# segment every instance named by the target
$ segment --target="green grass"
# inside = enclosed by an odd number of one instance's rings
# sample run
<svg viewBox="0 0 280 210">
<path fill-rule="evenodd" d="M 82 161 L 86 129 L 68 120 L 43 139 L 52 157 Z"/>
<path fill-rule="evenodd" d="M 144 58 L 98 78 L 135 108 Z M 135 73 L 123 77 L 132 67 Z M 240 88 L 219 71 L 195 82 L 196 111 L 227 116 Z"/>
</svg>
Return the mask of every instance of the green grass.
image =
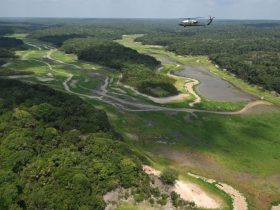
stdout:
<svg viewBox="0 0 280 210">
<path fill-rule="evenodd" d="M 170 114 L 166 113 L 135 113 L 125 115 L 113 122 L 121 133 L 132 133 L 139 136 L 139 141 L 134 144 L 149 150 L 157 149 L 157 137 L 161 136 L 165 136 L 168 142 L 176 142 L 176 145 L 172 146 L 175 149 L 183 150 L 185 148 L 208 154 L 214 157 L 226 167 L 236 171 L 266 176 L 275 174 L 280 172 L 280 167 L 279 163 L 280 157 L 279 153 L 280 149 L 280 143 L 278 138 L 279 132 L 279 128 L 280 112 L 267 114 L 247 116 L 224 116 L 205 114 L 198 114 L 194 115 L 187 113 Z M 155 125 L 151 128 L 144 123 L 151 121 Z M 178 136 L 174 135 L 178 132 Z"/>
<path fill-rule="evenodd" d="M 238 111 L 242 109 L 248 103 L 244 102 L 226 102 L 214 101 L 208 100 L 204 98 L 203 97 L 201 103 L 197 104 L 194 105 L 194 108 L 206 110 L 223 111 Z"/>
<path fill-rule="evenodd" d="M 173 75 L 173 74 L 175 71 L 179 71 L 182 70 L 182 67 L 177 67 L 176 65 L 172 64 L 165 64 L 164 63 L 163 68 L 160 72 L 161 74 L 165 75 L 169 73 L 173 76 L 170 76 L 176 80 L 174 84 L 177 89 L 182 93 L 187 93 L 187 92 L 184 86 L 187 83 L 185 82 L 189 82 L 190 80 L 186 78 Z"/>
<path fill-rule="evenodd" d="M 62 83 L 68 78 L 69 74 L 74 75 L 73 80 L 78 80 L 78 86 L 70 86 L 71 90 L 81 93 L 91 95 L 92 91 L 85 89 L 95 89 L 102 84 L 104 79 L 102 79 L 99 77 L 90 77 L 88 74 L 91 72 L 102 71 L 100 66 L 88 63 L 83 63 L 77 62 L 76 56 L 72 55 L 68 55 L 61 51 L 56 51 L 52 53 L 52 57 L 56 59 L 61 60 L 66 63 L 72 63 L 77 64 L 82 66 L 84 68 L 81 70 L 76 68 L 72 66 L 57 64 L 54 62 L 45 60 L 44 56 L 45 57 L 48 51 L 49 50 L 42 50 L 40 51 L 35 49 L 33 50 L 21 51 L 17 51 L 17 55 L 21 58 L 23 57 L 27 60 L 17 60 L 13 61 L 9 68 L 14 69 L 25 72 L 33 72 L 35 77 L 27 78 L 21 78 L 20 80 L 26 81 L 28 82 L 44 84 L 60 90 L 65 91 Z M 36 77 L 46 76 L 49 72 L 54 76 L 55 80 L 46 82 L 40 81 Z M 53 70 L 51 71 L 47 65 L 42 62 L 47 62 L 51 65 Z M 41 46 L 41 43 L 36 42 L 35 45 Z M 33 40 L 28 40 L 29 43 L 33 43 Z M 25 40 L 24 36 L 21 37 Z M 70 81 L 69 85 L 72 83 Z"/>
<path fill-rule="evenodd" d="M 26 71 L 33 72 L 37 75 L 43 75 L 48 73 L 49 71 L 49 70 L 48 66 L 38 61 L 32 60 L 20 60 L 13 62 L 9 67 L 10 69 L 14 69 L 18 71 Z"/>
<path fill-rule="evenodd" d="M 72 91 L 76 92 L 89 95 L 92 95 L 92 90 L 95 90 L 103 84 L 103 80 L 105 80 L 100 78 L 101 77 L 90 77 L 86 74 L 82 74 L 80 75 L 74 76 L 72 80 L 73 81 L 77 80 L 77 84 L 76 87 L 70 86 Z M 71 82 L 70 83 L 71 85 Z"/>
<path fill-rule="evenodd" d="M 82 62 L 78 61 L 80 62 L 77 62 L 78 66 L 79 66 L 84 69 L 91 71 L 98 70 L 102 69 L 104 67 L 98 66 L 100 65 L 90 63 Z"/>
<path fill-rule="evenodd" d="M 5 37 L 8 37 L 20 39 L 25 39 L 26 38 L 28 34 L 24 33 L 19 33 L 15 34 L 8 35 Z"/>
<path fill-rule="evenodd" d="M 73 63 L 77 62 L 77 56 L 76 56 L 72 54 L 65 54 L 64 52 L 60 51 L 56 51 L 52 53 L 52 58 L 63 61 L 63 62 L 68 63 Z"/>
<path fill-rule="evenodd" d="M 191 97 L 187 100 L 172 103 L 165 105 L 165 107 L 176 108 L 190 108 L 202 110 L 213 111 L 218 111 L 225 112 L 227 111 L 232 112 L 241 110 L 246 104 L 245 102 L 238 102 L 240 103 L 234 102 L 235 103 L 227 102 L 211 101 L 203 99 L 200 104 L 195 104 L 192 108 L 189 104 L 194 101 L 194 97 Z"/>
<path fill-rule="evenodd" d="M 100 66 L 95 64 L 77 61 L 77 57 L 75 55 L 67 54 L 61 51 L 56 51 L 51 54 L 54 59 L 60 60 L 66 63 L 71 63 L 76 64 L 82 67 L 84 69 L 80 70 L 72 66 L 67 66 L 50 61 L 46 61 L 44 57 L 47 54 L 48 50 L 42 50 L 40 51 L 35 48 L 33 50 L 21 51 L 17 51 L 17 55 L 21 58 L 24 56 L 25 59 L 31 59 L 31 60 L 17 60 L 13 61 L 9 67 L 12 69 L 16 69 L 19 71 L 29 71 L 34 73 L 34 78 L 24 78 L 20 80 L 31 82 L 35 82 L 49 85 L 57 89 L 65 90 L 62 84 L 66 80 L 70 73 L 74 75 L 73 80 L 78 80 L 78 85 L 75 87 L 71 87 L 71 90 L 84 94 L 88 94 L 91 95 L 92 93 L 91 89 L 95 89 L 100 86 L 104 83 L 105 76 L 101 77 L 87 75 L 91 72 L 98 72 L 102 74 L 112 74 L 104 68 Z M 44 76 L 48 73 L 52 73 L 56 79 L 54 81 L 44 82 L 40 82 L 35 76 Z M 14 36 L 35 44 L 40 46 L 43 44 L 35 40 L 27 40 L 25 35 L 21 34 L 17 34 L 12 36 Z M 54 70 L 50 71 L 47 65 L 41 62 L 46 62 L 49 62 Z M 38 59 L 42 61 L 37 61 L 32 59 Z"/>
<path fill-rule="evenodd" d="M 25 53 L 28 53 L 26 57 L 24 58 L 29 59 L 40 59 L 44 57 L 45 55 L 46 57 L 47 51 L 45 50 L 41 50 L 43 51 L 25 51 Z"/>
<path fill-rule="evenodd" d="M 131 202 L 124 202 L 122 203 L 118 206 L 116 210 L 159 210 L 162 208 L 151 207 L 150 205 L 144 204 L 135 204 Z"/>
</svg>

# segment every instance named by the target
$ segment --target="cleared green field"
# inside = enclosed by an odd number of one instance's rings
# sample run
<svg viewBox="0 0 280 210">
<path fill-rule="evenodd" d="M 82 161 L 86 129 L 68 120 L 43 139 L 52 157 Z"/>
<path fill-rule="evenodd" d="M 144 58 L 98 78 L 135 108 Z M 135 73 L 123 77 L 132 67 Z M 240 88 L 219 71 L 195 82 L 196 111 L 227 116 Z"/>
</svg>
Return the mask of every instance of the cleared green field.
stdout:
<svg viewBox="0 0 280 210">
<path fill-rule="evenodd" d="M 203 110 L 222 111 L 237 111 L 242 109 L 246 104 L 246 102 L 234 102 L 236 103 L 226 102 L 212 101 L 202 98 L 202 99 L 201 103 L 194 105 L 195 106 L 191 108 L 194 108 Z M 190 98 L 190 99 L 180 102 L 176 102 L 166 105 L 166 107 L 177 108 L 183 108 L 190 107 L 189 105 L 194 99 L 195 98 Z"/>
<path fill-rule="evenodd" d="M 49 70 L 48 66 L 43 63 L 39 61 L 33 60 L 19 60 L 15 62 L 14 62 L 10 65 L 9 66 L 10 69 L 16 69 L 18 71 L 26 71 L 33 72 L 38 75 L 43 75 L 48 73 L 49 71 Z"/>
<path fill-rule="evenodd" d="M 36 50 L 38 51 L 34 51 L 28 50 L 30 51 L 19 52 L 18 55 L 23 56 L 25 57 L 23 58 L 28 59 L 40 59 L 47 55 L 47 51 L 45 50 L 40 51 Z M 25 54 L 27 56 L 24 56 Z"/>
<path fill-rule="evenodd" d="M 152 207 L 148 205 L 142 204 L 138 204 L 138 205 L 131 203 L 127 202 L 123 202 L 125 203 L 120 204 L 117 208 L 116 210 L 160 210 L 160 208 Z"/>
<path fill-rule="evenodd" d="M 19 33 L 17 34 L 12 34 L 5 36 L 8 37 L 20 39 L 24 39 L 29 35 L 25 33 Z"/>
<path fill-rule="evenodd" d="M 77 56 L 70 54 L 65 54 L 64 52 L 60 51 L 56 51 L 52 53 L 52 57 L 58 60 L 60 60 L 67 63 L 73 63 L 77 62 Z"/>
<path fill-rule="evenodd" d="M 279 128 L 280 112 L 268 114 L 245 116 L 222 116 L 206 114 L 170 113 L 126 113 L 126 115 L 121 115 L 114 113 L 117 117 L 111 119 L 117 130 L 123 134 L 129 134 L 135 138 L 127 138 L 127 141 L 138 148 L 160 166 L 170 166 L 180 170 L 181 174 L 185 175 L 189 172 L 192 172 L 216 179 L 230 184 L 238 189 L 245 194 L 249 201 L 249 205 L 254 209 L 264 209 L 268 207 L 271 201 L 276 200 L 280 195 L 280 183 L 276 181 L 277 177 L 280 172 L 280 166 L 279 164 L 280 156 Z"/>
</svg>

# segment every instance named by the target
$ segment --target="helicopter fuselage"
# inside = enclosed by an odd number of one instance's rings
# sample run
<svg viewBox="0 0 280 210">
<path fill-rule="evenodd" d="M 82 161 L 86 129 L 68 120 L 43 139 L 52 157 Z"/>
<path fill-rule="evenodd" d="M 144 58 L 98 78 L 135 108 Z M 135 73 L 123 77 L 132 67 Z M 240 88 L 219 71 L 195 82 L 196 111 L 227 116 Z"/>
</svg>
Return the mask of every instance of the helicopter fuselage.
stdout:
<svg viewBox="0 0 280 210">
<path fill-rule="evenodd" d="M 180 23 L 178 24 L 181 26 L 186 27 L 201 26 L 206 26 L 210 25 L 213 21 L 214 17 L 210 17 L 209 21 L 207 23 L 201 22 L 196 19 L 192 18 L 189 18 L 184 20 Z"/>
</svg>

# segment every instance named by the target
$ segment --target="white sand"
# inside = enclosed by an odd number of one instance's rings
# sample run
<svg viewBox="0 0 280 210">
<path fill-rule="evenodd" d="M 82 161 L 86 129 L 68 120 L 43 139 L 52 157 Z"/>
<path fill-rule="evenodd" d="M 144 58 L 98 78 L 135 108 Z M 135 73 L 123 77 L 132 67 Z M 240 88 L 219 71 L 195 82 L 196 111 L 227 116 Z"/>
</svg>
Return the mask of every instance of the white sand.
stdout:
<svg viewBox="0 0 280 210">
<path fill-rule="evenodd" d="M 47 73 L 47 76 L 50 77 L 54 77 L 52 73 Z"/>
<path fill-rule="evenodd" d="M 172 190 L 170 191 L 174 191 L 180 195 L 182 199 L 188 201 L 193 202 L 195 203 L 197 207 L 203 208 L 216 209 L 221 207 L 220 204 L 211 197 L 197 185 L 193 184 L 194 183 L 186 182 L 181 180 L 177 180 L 174 187 L 170 189 Z M 148 174 L 149 175 L 153 175 L 159 177 L 161 173 L 161 172 L 149 166 L 144 165 L 143 168 L 144 172 Z"/>
<path fill-rule="evenodd" d="M 42 82 L 44 82 L 53 81 L 54 79 L 55 78 L 45 77 L 36 77 L 36 79 Z"/>
<path fill-rule="evenodd" d="M 176 181 L 174 188 L 172 190 L 179 194 L 183 200 L 189 201 L 193 201 L 196 205 L 197 207 L 204 208 L 216 209 L 220 208 L 220 204 L 212 198 L 209 195 L 196 185 L 191 183 L 187 183 L 182 181 Z"/>
<path fill-rule="evenodd" d="M 233 200 L 233 210 L 247 210 L 248 208 L 247 204 L 246 199 L 241 193 L 232 187 L 228 185 L 223 183 L 218 183 L 220 184 L 216 184 L 217 187 L 225 192 L 230 195 Z"/>
<path fill-rule="evenodd" d="M 276 206 L 273 206 L 271 210 L 280 210 L 280 205 Z"/>
<path fill-rule="evenodd" d="M 161 173 L 161 172 L 149 166 L 145 165 L 143 167 L 144 172 L 149 175 L 153 175 L 159 177 Z"/>
<path fill-rule="evenodd" d="M 77 87 L 78 80 L 72 80 L 70 84 L 70 87 L 75 88 Z"/>
<path fill-rule="evenodd" d="M 233 202 L 233 210 L 247 210 L 248 208 L 247 202 L 245 197 L 238 191 L 229 185 L 224 183 L 217 183 L 217 181 L 212 179 L 208 179 L 204 177 L 199 176 L 191 173 L 189 173 L 189 175 L 195 178 L 197 178 L 201 179 L 206 182 L 213 184 L 217 185 L 215 186 L 217 187 L 226 193 L 232 198 Z"/>
<path fill-rule="evenodd" d="M 199 84 L 199 81 L 194 79 L 192 79 L 192 82 L 188 83 L 185 84 L 185 87 L 187 91 L 195 97 L 195 100 L 189 104 L 192 108 L 195 104 L 201 103 L 201 99 L 199 95 L 194 91 L 194 86 L 195 86 Z"/>
<path fill-rule="evenodd" d="M 184 86 L 188 93 L 192 94 L 195 98 L 195 100 L 193 102 L 189 103 L 189 106 L 192 107 L 196 104 L 201 103 L 201 98 L 194 90 L 194 86 L 198 85 L 200 82 L 197 80 L 190 78 L 177 76 L 172 74 L 169 71 L 167 75 L 172 78 L 176 79 L 180 78 L 180 79 L 191 80 L 191 82 L 186 82 Z M 180 67 L 180 65 L 177 65 L 177 67 Z"/>
<path fill-rule="evenodd" d="M 33 75 L 11 75 L 13 76 L 9 76 L 7 77 L 11 79 L 15 79 L 28 78 L 33 77 Z"/>
</svg>

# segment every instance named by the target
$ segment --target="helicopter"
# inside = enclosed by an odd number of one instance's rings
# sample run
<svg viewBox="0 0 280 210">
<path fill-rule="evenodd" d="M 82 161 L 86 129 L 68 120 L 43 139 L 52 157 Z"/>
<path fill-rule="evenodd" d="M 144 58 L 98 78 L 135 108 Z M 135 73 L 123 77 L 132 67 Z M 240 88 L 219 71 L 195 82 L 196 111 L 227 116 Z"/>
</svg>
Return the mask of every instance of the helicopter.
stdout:
<svg viewBox="0 0 280 210">
<path fill-rule="evenodd" d="M 201 17 L 190 18 L 186 18 L 178 25 L 185 27 L 203 26 L 205 27 L 210 25 L 213 21 L 215 17 L 213 17 L 209 16 L 209 19 L 207 23 L 204 23 L 198 20 L 199 19 L 203 18 Z"/>
</svg>

